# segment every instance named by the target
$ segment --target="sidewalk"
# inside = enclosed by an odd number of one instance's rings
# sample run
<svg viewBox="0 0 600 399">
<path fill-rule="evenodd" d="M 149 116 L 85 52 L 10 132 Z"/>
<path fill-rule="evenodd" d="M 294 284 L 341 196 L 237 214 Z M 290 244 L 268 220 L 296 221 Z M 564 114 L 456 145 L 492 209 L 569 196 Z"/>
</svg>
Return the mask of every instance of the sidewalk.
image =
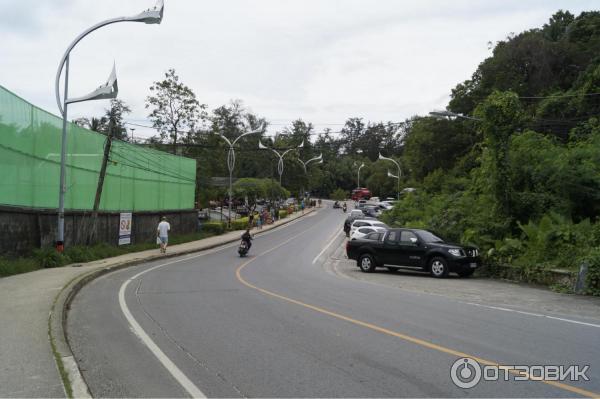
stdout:
<svg viewBox="0 0 600 399">
<path fill-rule="evenodd" d="M 0 320 L 0 397 L 67 397 L 62 381 L 60 368 L 64 366 L 63 376 L 68 373 L 75 397 L 85 395 L 88 389 L 83 385 L 78 385 L 77 377 L 79 373 L 65 339 L 63 328 L 63 308 L 67 306 L 73 293 L 91 279 L 108 271 L 135 264 L 204 250 L 240 240 L 242 231 L 236 231 L 217 236 L 169 247 L 166 255 L 160 254 L 158 249 L 128 254 L 87 263 L 67 266 L 61 268 L 47 269 L 0 279 L 0 312 L 2 316 Z M 317 210 L 313 208 L 266 226 L 261 230 L 253 229 L 253 234 L 259 234 L 290 222 Z M 57 368 L 53 347 L 61 363 Z"/>
</svg>

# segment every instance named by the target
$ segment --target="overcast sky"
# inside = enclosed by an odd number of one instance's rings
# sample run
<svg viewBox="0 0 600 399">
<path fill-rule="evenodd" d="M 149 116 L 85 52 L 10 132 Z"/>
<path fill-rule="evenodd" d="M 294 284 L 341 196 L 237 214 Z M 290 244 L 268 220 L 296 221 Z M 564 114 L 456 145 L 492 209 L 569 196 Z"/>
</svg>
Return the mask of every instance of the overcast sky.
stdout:
<svg viewBox="0 0 600 399">
<path fill-rule="evenodd" d="M 115 60 L 119 82 L 119 97 L 131 106 L 130 122 L 149 124 L 144 103 L 152 82 L 161 79 L 168 68 L 175 68 L 181 78 L 211 110 L 234 99 L 241 99 L 250 110 L 271 122 L 270 132 L 274 133 L 298 118 L 314 124 L 319 132 L 326 126 L 338 131 L 348 117 L 361 117 L 368 121 L 401 121 L 414 115 L 446 107 L 452 87 L 471 76 L 479 63 L 492 54 L 487 43 L 501 40 L 511 33 L 542 26 L 558 9 L 569 10 L 577 15 L 582 11 L 598 9 L 598 1 L 518 0 L 443 1 L 365 0 L 165 0 L 165 13 L 162 25 L 122 23 L 101 28 L 80 42 L 71 55 L 70 95 L 75 96 L 86 94 L 105 81 Z M 153 0 L 0 0 L 0 84 L 31 102 L 58 115 L 54 94 L 54 81 L 58 62 L 69 43 L 86 28 L 104 19 L 137 13 L 154 4 Z M 75 104 L 70 107 L 69 119 L 102 114 L 105 101 Z M 149 136 L 151 131 L 138 128 L 135 136 Z"/>
</svg>

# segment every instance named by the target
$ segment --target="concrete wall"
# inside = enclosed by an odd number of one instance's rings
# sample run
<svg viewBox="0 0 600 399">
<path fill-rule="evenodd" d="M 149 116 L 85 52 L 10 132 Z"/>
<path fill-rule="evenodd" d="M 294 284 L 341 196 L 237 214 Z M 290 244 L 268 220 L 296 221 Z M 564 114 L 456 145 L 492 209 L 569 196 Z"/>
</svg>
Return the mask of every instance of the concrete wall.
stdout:
<svg viewBox="0 0 600 399">
<path fill-rule="evenodd" d="M 33 248 L 54 246 L 56 238 L 57 214 L 56 210 L 36 210 L 6 207 L 0 207 L 0 255 L 25 253 Z M 133 213 L 132 234 L 132 243 L 155 242 L 156 228 L 162 216 L 166 216 L 171 226 L 171 234 L 179 235 L 197 232 L 197 213 L 194 209 L 187 211 L 144 212 Z M 65 212 L 65 246 L 85 245 L 91 229 L 91 217 L 90 212 Z M 117 246 L 118 240 L 120 213 L 100 213 L 97 222 L 96 235 L 92 243 L 102 242 Z"/>
</svg>

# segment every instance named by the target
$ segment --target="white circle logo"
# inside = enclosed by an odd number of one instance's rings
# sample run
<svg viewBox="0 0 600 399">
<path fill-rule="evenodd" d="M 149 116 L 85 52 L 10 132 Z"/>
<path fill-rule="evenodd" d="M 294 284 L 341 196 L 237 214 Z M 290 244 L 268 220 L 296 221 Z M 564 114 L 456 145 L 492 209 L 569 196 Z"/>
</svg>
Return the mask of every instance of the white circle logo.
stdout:
<svg viewBox="0 0 600 399">
<path fill-rule="evenodd" d="M 460 388 L 467 389 L 471 388 L 477 385 L 481 379 L 482 375 L 482 371 L 478 362 L 470 358 L 460 358 L 453 363 L 450 373 L 453 383 Z"/>
</svg>

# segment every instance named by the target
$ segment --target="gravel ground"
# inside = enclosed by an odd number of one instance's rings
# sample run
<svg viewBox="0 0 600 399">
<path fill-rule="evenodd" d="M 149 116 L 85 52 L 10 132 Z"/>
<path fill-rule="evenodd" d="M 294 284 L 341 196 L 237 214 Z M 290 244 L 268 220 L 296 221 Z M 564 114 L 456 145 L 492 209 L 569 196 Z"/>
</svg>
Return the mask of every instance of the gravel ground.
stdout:
<svg viewBox="0 0 600 399">
<path fill-rule="evenodd" d="M 345 239 L 340 239 L 333 245 L 339 245 L 329 259 L 323 265 L 326 271 L 330 272 L 342 277 L 355 279 L 371 283 L 395 287 L 399 289 L 426 294 L 443 296 L 460 301 L 515 310 L 537 313 L 557 317 L 569 318 L 591 323 L 600 323 L 600 298 L 569 294 L 556 293 L 544 287 L 526 284 L 475 276 L 468 278 L 460 278 L 452 273 L 447 279 L 436 279 L 425 273 L 402 269 L 397 272 L 391 272 L 384 268 L 378 269 L 373 273 L 363 273 L 356 265 L 355 261 L 347 259 L 345 252 Z"/>
</svg>

